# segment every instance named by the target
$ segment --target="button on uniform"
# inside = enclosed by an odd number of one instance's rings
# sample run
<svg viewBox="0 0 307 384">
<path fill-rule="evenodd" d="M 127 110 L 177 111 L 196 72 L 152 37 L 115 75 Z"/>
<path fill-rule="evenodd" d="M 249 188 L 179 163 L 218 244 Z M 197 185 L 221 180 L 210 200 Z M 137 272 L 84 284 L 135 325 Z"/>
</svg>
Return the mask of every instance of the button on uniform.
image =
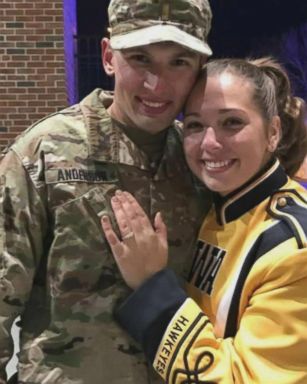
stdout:
<svg viewBox="0 0 307 384">
<path fill-rule="evenodd" d="M 281 197 L 279 198 L 278 199 L 278 206 L 281 207 L 281 208 L 286 206 L 287 204 L 287 199 L 285 197 Z"/>
</svg>

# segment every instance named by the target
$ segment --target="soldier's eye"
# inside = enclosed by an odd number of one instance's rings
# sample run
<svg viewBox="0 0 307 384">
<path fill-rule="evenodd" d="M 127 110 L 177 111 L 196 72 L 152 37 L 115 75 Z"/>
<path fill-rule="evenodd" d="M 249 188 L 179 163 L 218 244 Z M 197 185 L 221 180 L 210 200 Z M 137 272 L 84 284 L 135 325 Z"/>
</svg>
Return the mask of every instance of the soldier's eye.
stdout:
<svg viewBox="0 0 307 384">
<path fill-rule="evenodd" d="M 174 63 L 176 66 L 184 66 L 189 65 L 189 64 L 188 60 L 180 59 L 176 59 Z"/>
<path fill-rule="evenodd" d="M 130 60 L 132 60 L 138 63 L 144 64 L 148 64 L 150 61 L 148 57 L 144 55 L 140 54 L 135 54 L 131 56 L 130 55 Z"/>
</svg>

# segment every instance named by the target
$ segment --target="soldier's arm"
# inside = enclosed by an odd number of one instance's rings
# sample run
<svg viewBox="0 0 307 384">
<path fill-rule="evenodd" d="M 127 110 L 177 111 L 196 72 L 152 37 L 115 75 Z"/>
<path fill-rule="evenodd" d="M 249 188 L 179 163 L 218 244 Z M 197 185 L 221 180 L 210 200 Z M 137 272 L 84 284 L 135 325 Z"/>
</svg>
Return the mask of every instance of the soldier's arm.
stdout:
<svg viewBox="0 0 307 384">
<path fill-rule="evenodd" d="M 46 213 L 39 193 L 30 176 L 26 164 L 14 151 L 10 150 L 1 161 L 0 166 L 0 383 L 6 383 L 6 375 L 5 368 L 13 353 L 13 343 L 11 335 L 11 327 L 14 320 L 18 315 L 22 315 L 23 310 L 30 293 L 34 274 L 43 250 L 43 233 L 46 221 Z M 35 174 L 35 165 L 30 167 Z"/>
<path fill-rule="evenodd" d="M 267 269 L 263 268 L 262 281 L 249 299 L 242 315 L 236 336 L 223 339 L 215 336 L 213 326 L 203 310 L 183 292 L 172 272 L 165 270 L 154 276 L 130 296 L 116 314 L 118 321 L 135 339 L 141 343 L 148 358 L 166 383 L 200 382 L 213 383 L 265 383 L 274 381 L 297 384 L 307 382 L 307 359 L 305 351 L 307 343 L 306 329 L 307 309 L 305 290 L 307 283 L 307 249 L 297 250 L 292 246 L 292 252 L 282 252 L 283 246 L 273 255 L 266 255 L 267 260 L 274 260 Z"/>
</svg>

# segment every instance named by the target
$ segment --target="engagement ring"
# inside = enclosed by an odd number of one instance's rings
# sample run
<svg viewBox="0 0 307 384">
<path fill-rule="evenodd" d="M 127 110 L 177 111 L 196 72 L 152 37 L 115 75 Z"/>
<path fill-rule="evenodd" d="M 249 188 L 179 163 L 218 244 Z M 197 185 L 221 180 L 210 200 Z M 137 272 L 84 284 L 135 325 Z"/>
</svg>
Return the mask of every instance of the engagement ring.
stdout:
<svg viewBox="0 0 307 384">
<path fill-rule="evenodd" d="M 134 234 L 132 231 L 126 234 L 127 235 L 122 236 L 122 240 L 126 240 L 133 237 L 134 235 Z"/>
</svg>

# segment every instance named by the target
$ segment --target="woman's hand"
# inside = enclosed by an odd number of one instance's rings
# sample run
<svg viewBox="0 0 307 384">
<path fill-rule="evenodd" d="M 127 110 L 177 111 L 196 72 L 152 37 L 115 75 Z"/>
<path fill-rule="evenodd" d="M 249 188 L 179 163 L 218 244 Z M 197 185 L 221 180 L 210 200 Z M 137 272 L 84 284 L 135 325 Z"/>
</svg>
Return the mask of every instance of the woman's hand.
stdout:
<svg viewBox="0 0 307 384">
<path fill-rule="evenodd" d="M 102 227 L 115 259 L 121 273 L 128 286 L 134 289 L 138 288 L 142 283 L 157 272 L 166 267 L 168 257 L 167 230 L 159 211 L 154 218 L 154 229 L 144 211 L 132 195 L 127 192 L 117 191 L 115 196 L 111 200 L 113 210 L 122 238 L 120 241 L 113 229 L 108 216 L 103 216 L 101 220 Z"/>
</svg>

